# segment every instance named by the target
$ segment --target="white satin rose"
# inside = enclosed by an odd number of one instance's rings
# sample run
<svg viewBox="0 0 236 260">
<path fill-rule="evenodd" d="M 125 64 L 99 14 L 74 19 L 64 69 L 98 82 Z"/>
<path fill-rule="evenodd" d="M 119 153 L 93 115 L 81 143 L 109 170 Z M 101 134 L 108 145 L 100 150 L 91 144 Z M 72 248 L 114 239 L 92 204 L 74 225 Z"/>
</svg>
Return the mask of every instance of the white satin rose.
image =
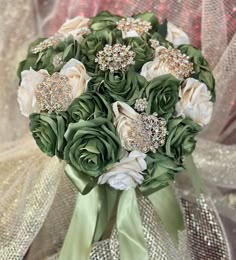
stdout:
<svg viewBox="0 0 236 260">
<path fill-rule="evenodd" d="M 31 67 L 30 70 L 26 70 L 22 71 L 21 76 L 22 79 L 18 91 L 18 100 L 20 108 L 22 114 L 27 117 L 34 112 L 39 113 L 40 111 L 38 101 L 36 97 L 36 92 L 38 85 L 44 82 L 46 78 L 50 77 L 46 70 L 34 71 Z M 74 59 L 72 59 L 66 63 L 59 73 L 60 74 L 66 76 L 71 87 L 70 99 L 72 101 L 86 90 L 89 77 L 86 72 L 84 65 L 79 61 Z"/>
<path fill-rule="evenodd" d="M 135 188 L 136 187 L 142 183 L 144 179 L 143 175 L 143 171 L 147 170 L 147 165 L 145 159 L 146 155 L 145 154 L 138 151 L 133 151 L 128 154 L 126 151 L 125 153 L 120 161 L 120 162 L 115 163 L 108 171 L 100 176 L 98 180 L 98 184 L 103 184 L 107 183 L 113 188 L 117 190 L 127 190 L 131 188 Z"/>
<path fill-rule="evenodd" d="M 114 124 L 121 140 L 121 145 L 127 150 L 131 150 L 131 148 L 129 144 L 130 139 L 129 134 L 132 130 L 134 120 L 137 120 L 138 116 L 138 113 L 131 107 L 127 104 L 123 102 L 114 102 L 112 106 L 114 118 Z"/>
<path fill-rule="evenodd" d="M 166 48 L 161 46 L 156 49 L 156 56 L 154 60 L 146 63 L 143 66 L 140 74 L 146 78 L 148 80 L 146 81 L 150 81 L 154 78 L 163 75 L 171 73 L 168 64 L 160 59 L 159 57 L 160 51 Z"/>
<path fill-rule="evenodd" d="M 35 94 L 35 88 L 36 90 L 38 84 L 42 83 L 44 81 L 45 75 L 48 75 L 48 72 L 46 70 L 34 71 L 31 67 L 30 70 L 25 70 L 21 72 L 21 78 L 22 78 L 20 86 L 18 90 L 18 97 L 17 99 L 19 104 L 20 110 L 23 115 L 27 117 L 30 115 L 28 114 L 40 112 L 38 106 Z"/>
<path fill-rule="evenodd" d="M 65 76 L 69 79 L 69 83 L 72 87 L 72 99 L 74 99 L 79 96 L 86 90 L 88 81 L 89 81 L 90 77 L 89 77 L 83 64 L 79 61 L 75 59 L 72 59 L 66 63 L 61 70 L 60 73 L 61 74 Z"/>
<path fill-rule="evenodd" d="M 179 28 L 173 24 L 169 22 L 167 24 L 167 35 L 166 39 L 170 42 L 173 43 L 174 47 L 178 47 L 179 45 L 186 44 L 190 44 L 190 42 L 189 38 L 186 33 Z"/>
<path fill-rule="evenodd" d="M 204 83 L 192 78 L 187 78 L 189 79 L 186 79 L 179 91 L 180 101 L 176 104 L 176 108 L 177 116 L 181 115 L 185 117 L 190 117 L 193 121 L 202 126 L 206 125 L 210 122 L 213 110 L 213 102 L 209 101 L 211 100 L 211 94 L 207 87 Z"/>
<path fill-rule="evenodd" d="M 58 31 L 59 34 L 65 36 L 63 37 L 68 37 L 69 35 L 73 35 L 74 38 L 80 42 L 83 38 L 83 35 L 89 32 L 90 19 L 79 16 L 72 19 L 67 20 L 60 28 Z"/>
</svg>

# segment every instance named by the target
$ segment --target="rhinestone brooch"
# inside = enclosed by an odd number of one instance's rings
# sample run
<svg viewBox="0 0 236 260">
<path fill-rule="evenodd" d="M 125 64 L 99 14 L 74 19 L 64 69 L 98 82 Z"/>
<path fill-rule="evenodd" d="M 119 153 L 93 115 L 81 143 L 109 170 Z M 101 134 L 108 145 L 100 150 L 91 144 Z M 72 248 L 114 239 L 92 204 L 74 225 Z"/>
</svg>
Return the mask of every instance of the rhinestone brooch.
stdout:
<svg viewBox="0 0 236 260">
<path fill-rule="evenodd" d="M 137 19 L 132 18 L 128 17 L 130 18 L 124 18 L 117 22 L 117 29 L 118 29 L 124 32 L 134 31 L 138 33 L 140 35 L 145 32 L 147 32 L 151 29 L 152 29 L 151 23 L 147 21 L 143 20 L 139 18 Z"/>
<path fill-rule="evenodd" d="M 99 68 L 103 71 L 110 70 L 110 72 L 121 71 L 126 71 L 129 66 L 135 64 L 134 57 L 135 57 L 135 53 L 131 50 L 131 46 L 129 44 L 128 46 L 120 44 L 116 44 L 112 46 L 110 45 L 106 45 L 103 50 L 98 52 L 95 59 L 95 62 L 99 64 Z"/>
<path fill-rule="evenodd" d="M 148 103 L 146 98 L 142 98 L 144 99 L 137 99 L 135 103 L 134 108 L 137 112 L 142 112 L 146 111 Z"/>
<path fill-rule="evenodd" d="M 156 112 L 151 115 L 144 113 L 138 115 L 138 120 L 133 121 L 133 126 L 129 132 L 128 134 L 129 136 L 129 147 L 133 150 L 137 150 L 144 153 L 151 152 L 155 153 L 159 147 L 163 146 L 165 143 L 166 139 L 166 135 L 168 134 L 166 126 L 166 122 L 164 118 L 158 118 L 158 116 Z"/>
<path fill-rule="evenodd" d="M 53 57 L 52 63 L 55 68 L 58 68 L 63 65 L 63 55 L 64 54 L 60 53 L 58 54 Z"/>
<path fill-rule="evenodd" d="M 182 79 L 186 77 L 189 77 L 192 72 L 193 74 L 193 63 L 189 61 L 189 57 L 185 54 L 182 54 L 180 50 L 172 48 L 167 48 L 169 49 L 162 48 L 159 54 L 160 61 L 161 61 L 167 65 L 169 69 L 172 73 L 174 75 L 179 79 Z"/>
<path fill-rule="evenodd" d="M 155 39 L 151 39 L 149 40 L 151 48 L 155 49 L 154 50 L 160 46 L 160 44 L 158 40 Z"/>
<path fill-rule="evenodd" d="M 53 75 L 49 76 L 50 75 L 45 76 L 45 80 L 41 83 L 37 85 L 35 92 L 37 103 L 41 112 L 46 112 L 50 113 L 54 111 L 65 111 L 70 104 L 72 100 L 71 94 L 72 88 L 69 83 L 67 77 L 58 73 L 54 73 Z"/>
<path fill-rule="evenodd" d="M 46 39 L 38 44 L 32 51 L 33 54 L 36 54 L 42 52 L 42 51 L 51 47 L 55 47 L 58 43 L 60 40 L 61 35 L 59 34 L 55 34 L 57 35 L 52 36 L 47 39 Z"/>
</svg>

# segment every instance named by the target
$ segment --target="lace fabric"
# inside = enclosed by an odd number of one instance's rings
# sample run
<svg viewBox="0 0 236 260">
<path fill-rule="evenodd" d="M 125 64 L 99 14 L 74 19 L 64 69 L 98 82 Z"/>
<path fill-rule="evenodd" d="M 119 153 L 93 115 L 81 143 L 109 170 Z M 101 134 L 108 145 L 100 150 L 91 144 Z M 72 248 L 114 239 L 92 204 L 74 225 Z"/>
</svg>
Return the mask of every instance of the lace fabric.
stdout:
<svg viewBox="0 0 236 260">
<path fill-rule="evenodd" d="M 0 228 L 1 232 L 0 241 L 0 254 L 3 260 L 22 259 L 27 252 L 26 259 L 55 259 L 58 252 L 63 242 L 73 209 L 76 193 L 72 186 L 63 174 L 63 165 L 54 159 L 46 157 L 38 150 L 28 133 L 28 121 L 21 115 L 16 101 L 18 80 L 16 76 L 16 71 L 19 61 L 24 58 L 29 43 L 38 36 L 51 35 L 59 28 L 66 18 L 71 18 L 77 15 L 91 16 L 102 10 L 106 10 L 123 15 L 130 15 L 135 12 L 150 10 L 154 11 L 159 17 L 166 18 L 184 30 L 189 36 L 194 46 L 201 47 L 213 70 L 217 83 L 217 102 L 215 106 L 212 122 L 199 139 L 198 146 L 194 156 L 203 178 L 207 181 L 210 193 L 213 197 L 219 213 L 233 221 L 235 217 L 235 179 L 236 167 L 234 161 L 236 157 L 236 134 L 235 127 L 236 111 L 235 107 L 236 93 L 235 85 L 236 77 L 236 13 L 234 1 L 218 0 L 213 1 L 207 0 L 196 1 L 192 0 L 178 1 L 157 0 L 137 1 L 133 0 L 119 1 L 102 0 L 98 1 L 66 0 L 33 0 L 0 0 L 0 85 L 1 90 L 0 103 L 1 118 L 0 131 Z M 216 213 L 216 221 L 223 239 L 221 246 L 227 253 L 230 242 L 225 235 L 223 228 L 212 203 L 208 207 Z M 111 249 L 112 240 L 101 242 Z M 193 251 L 190 245 L 188 254 L 193 258 Z M 101 248 L 94 244 L 93 252 Z M 230 147 L 219 143 L 230 144 Z M 195 208 L 189 207 L 191 212 Z"/>
</svg>

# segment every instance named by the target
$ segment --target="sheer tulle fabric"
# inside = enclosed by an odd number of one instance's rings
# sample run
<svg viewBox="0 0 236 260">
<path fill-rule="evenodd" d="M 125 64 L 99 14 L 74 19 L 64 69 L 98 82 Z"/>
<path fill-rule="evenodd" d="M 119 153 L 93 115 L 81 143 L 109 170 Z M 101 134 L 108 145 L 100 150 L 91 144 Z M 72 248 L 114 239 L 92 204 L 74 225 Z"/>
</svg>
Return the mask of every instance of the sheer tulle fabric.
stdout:
<svg viewBox="0 0 236 260">
<path fill-rule="evenodd" d="M 77 15 L 92 16 L 103 9 L 122 15 L 131 15 L 135 12 L 150 10 L 156 13 L 159 17 L 166 18 L 184 30 L 190 37 L 192 43 L 197 47 L 201 47 L 213 70 L 217 83 L 217 100 L 212 121 L 208 128 L 203 132 L 194 155 L 202 175 L 209 185 L 209 189 L 213 194 L 219 211 L 226 217 L 234 220 L 235 212 L 228 203 L 234 194 L 229 191 L 236 188 L 235 179 L 236 167 L 234 161 L 236 154 L 234 143 L 236 143 L 236 111 L 235 107 L 236 93 L 236 72 L 236 12 L 233 0 L 229 1 L 217 0 L 213 1 L 207 0 L 198 1 L 190 0 L 182 1 L 152 0 L 148 1 L 126 0 L 119 1 L 101 0 L 96 1 L 68 0 L 52 1 L 40 0 L 36 1 L 24 0 L 0 0 L 0 21 L 1 25 L 0 32 L 0 87 L 1 91 L 0 102 L 1 119 L 0 130 L 0 229 L 1 233 L 0 242 L 0 255 L 8 259 L 22 259 L 28 250 L 28 259 L 46 259 L 59 251 L 69 224 L 75 200 L 75 190 L 63 174 L 63 165 L 41 153 L 28 133 L 28 121 L 21 115 L 16 101 L 18 80 L 16 76 L 16 71 L 19 61 L 25 57 L 28 43 L 38 36 L 52 35 L 67 18 L 71 18 Z M 226 190 L 223 195 L 220 188 Z M 218 143 L 231 144 L 226 146 Z"/>
</svg>

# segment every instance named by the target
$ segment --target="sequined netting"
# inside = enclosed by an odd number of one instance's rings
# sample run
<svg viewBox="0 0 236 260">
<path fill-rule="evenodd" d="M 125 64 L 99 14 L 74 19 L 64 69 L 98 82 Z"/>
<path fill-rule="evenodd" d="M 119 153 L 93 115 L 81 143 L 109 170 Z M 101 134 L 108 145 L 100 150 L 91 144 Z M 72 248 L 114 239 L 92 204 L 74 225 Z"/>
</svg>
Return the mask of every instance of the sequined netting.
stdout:
<svg viewBox="0 0 236 260">
<path fill-rule="evenodd" d="M 229 253 L 229 248 L 232 243 L 225 233 L 226 222 L 235 221 L 236 217 L 235 207 L 236 203 L 235 182 L 236 166 L 234 162 L 236 155 L 236 133 L 235 129 L 236 117 L 235 101 L 236 97 L 235 85 L 236 77 L 236 17 L 235 0 L 205 0 L 197 1 L 153 0 L 141 1 L 127 0 L 123 1 L 99 0 L 48 0 L 0 0 L 0 68 L 1 89 L 0 106 L 1 115 L 0 134 L 0 230 L 0 255 L 3 260 L 25 259 L 30 260 L 56 259 L 63 242 L 73 210 L 77 192 L 64 175 L 63 165 L 55 159 L 49 158 L 41 153 L 28 133 L 28 121 L 20 115 L 18 105 L 16 101 L 17 93 L 17 82 L 16 71 L 18 63 L 25 56 L 28 44 L 38 36 L 51 35 L 59 28 L 66 18 L 71 18 L 77 15 L 92 16 L 101 10 L 106 10 L 123 15 L 130 15 L 135 12 L 152 10 L 160 17 L 166 18 L 184 30 L 190 37 L 192 43 L 202 49 L 212 68 L 217 82 L 217 101 L 212 122 L 199 139 L 197 148 L 194 157 L 202 176 L 207 183 L 211 197 L 206 195 L 198 201 L 192 199 L 191 192 L 186 181 L 181 189 L 180 199 L 184 210 L 187 229 L 185 233 L 180 234 L 180 245 L 179 249 L 174 248 L 160 223 L 158 216 L 144 198 L 139 198 L 139 204 L 146 241 L 152 254 L 149 259 L 217 259 L 234 259 L 233 250 Z M 114 227 L 111 238 L 94 245 L 91 254 L 91 259 L 119 259 L 116 228 Z M 225 226 L 220 222 L 219 213 L 224 221 Z M 227 146 L 216 142 L 232 144 Z M 228 235 L 234 234 L 228 231 Z"/>
</svg>

